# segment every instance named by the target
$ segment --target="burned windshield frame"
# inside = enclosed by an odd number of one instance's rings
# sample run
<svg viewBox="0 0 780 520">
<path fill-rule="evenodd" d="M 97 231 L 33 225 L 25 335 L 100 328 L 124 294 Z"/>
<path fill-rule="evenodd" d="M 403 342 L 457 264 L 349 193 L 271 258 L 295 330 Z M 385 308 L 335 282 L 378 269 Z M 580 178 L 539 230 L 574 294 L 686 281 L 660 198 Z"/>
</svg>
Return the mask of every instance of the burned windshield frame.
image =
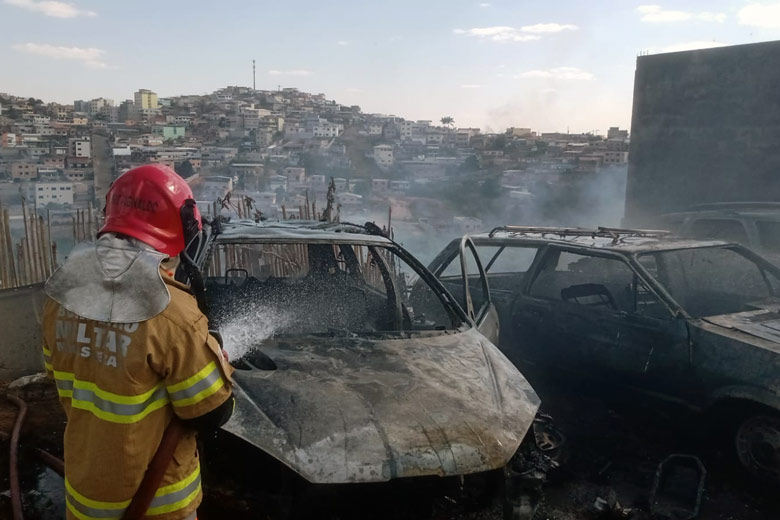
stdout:
<svg viewBox="0 0 780 520">
<path fill-rule="evenodd" d="M 265 240 L 217 240 L 202 267 L 212 291 L 224 291 L 230 294 L 230 287 L 225 283 L 224 270 L 246 267 L 238 264 L 245 262 L 256 263 L 264 246 L 284 246 L 290 248 L 300 248 L 305 261 L 290 264 L 291 273 L 279 273 L 271 266 L 266 278 L 260 270 L 264 262 L 248 269 L 252 272 L 245 278 L 249 283 L 236 286 L 237 294 L 211 295 L 215 302 L 223 295 L 229 303 L 215 305 L 215 321 L 230 321 L 234 306 L 253 299 L 253 291 L 262 290 L 270 281 L 275 286 L 285 279 L 320 277 L 331 280 L 360 281 L 354 288 L 365 286 L 363 290 L 376 295 L 372 299 L 377 305 L 370 314 L 375 318 L 363 328 L 354 319 L 349 327 L 339 325 L 338 315 L 349 310 L 329 308 L 335 325 L 319 330 L 307 330 L 303 324 L 300 332 L 278 331 L 279 335 L 302 335 L 327 333 L 333 328 L 357 335 L 393 334 L 442 331 L 459 329 L 465 321 L 459 314 L 457 305 L 453 305 L 451 297 L 423 267 L 395 244 L 376 244 L 347 241 L 339 242 Z M 426 301 L 436 308 L 421 308 L 411 307 L 406 279 L 407 274 L 412 274 L 422 286 L 417 289 L 437 296 Z M 286 252 L 274 249 L 272 255 L 283 259 L 288 256 Z M 429 318 L 426 322 L 416 321 L 418 314 Z M 364 248 L 359 259 L 356 247 Z M 316 289 L 310 285 L 309 292 L 316 293 Z M 302 271 L 296 272 L 297 265 Z M 429 321 L 435 315 L 434 322 Z"/>
</svg>

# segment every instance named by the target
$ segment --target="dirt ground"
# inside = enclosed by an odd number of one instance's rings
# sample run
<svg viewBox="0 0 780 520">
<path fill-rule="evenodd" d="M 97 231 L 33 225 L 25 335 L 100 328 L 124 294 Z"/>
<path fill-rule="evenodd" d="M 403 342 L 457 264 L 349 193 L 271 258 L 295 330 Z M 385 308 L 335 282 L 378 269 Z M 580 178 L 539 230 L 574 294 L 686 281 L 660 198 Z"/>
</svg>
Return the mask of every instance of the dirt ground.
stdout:
<svg viewBox="0 0 780 520">
<path fill-rule="evenodd" d="M 629 393 L 597 389 L 584 383 L 531 380 L 543 399 L 543 409 L 553 416 L 557 427 L 566 433 L 568 460 L 546 485 L 542 504 L 535 519 L 559 520 L 621 518 L 593 512 L 593 505 L 598 497 L 619 502 L 622 507 L 633 509 L 630 518 L 649 519 L 648 501 L 658 463 L 672 453 L 692 454 L 700 458 L 707 472 L 699 520 L 752 520 L 780 518 L 780 499 L 771 490 L 761 489 L 730 467 L 727 457 L 710 442 L 708 433 L 698 419 L 678 410 L 661 407 Z M 25 396 L 29 406 L 28 418 L 22 431 L 21 470 L 27 518 L 58 518 L 57 508 L 62 506 L 61 479 L 43 467 L 27 447 L 35 444 L 61 456 L 60 440 L 64 429 L 64 416 L 51 388 L 39 387 Z M 438 489 L 422 510 L 413 505 L 428 489 L 421 487 L 416 490 L 414 500 L 406 500 L 410 487 L 388 493 L 380 485 L 367 494 L 362 490 L 350 497 L 360 495 L 362 518 L 422 518 L 470 520 L 497 520 L 503 518 L 497 502 L 469 506 Z M 208 444 L 221 440 L 209 439 L 203 455 L 206 496 L 200 517 L 207 519 L 225 518 L 225 511 L 244 511 L 233 518 L 279 518 L 253 503 L 239 502 L 224 490 L 232 477 L 254 479 L 246 474 L 226 476 L 215 464 L 209 469 L 211 449 Z M 1 440 L 0 449 L 0 518 L 9 518 L 8 481 L 8 440 Z M 0 397 L 0 431 L 10 433 L 17 413 L 16 406 Z M 322 510 L 317 516 L 321 518 L 353 518 L 335 511 Z M 261 488 L 264 482 L 252 480 L 251 485 Z M 234 453 L 225 460 L 237 460 Z M 0 395 L 6 395 L 2 385 Z"/>
<path fill-rule="evenodd" d="M 634 509 L 631 518 L 642 519 L 649 518 L 649 499 L 658 464 L 671 454 L 689 454 L 699 457 L 707 471 L 699 518 L 703 520 L 752 520 L 780 518 L 780 501 L 775 491 L 759 486 L 734 469 L 731 459 L 702 419 L 685 410 L 664 406 L 627 391 L 595 387 L 585 382 L 537 379 L 532 382 L 543 399 L 543 409 L 555 417 L 555 423 L 568 437 L 569 460 L 559 475 L 546 487 L 544 504 L 539 519 L 564 520 L 594 517 L 584 513 L 590 511 L 597 497 L 608 498 L 611 494 L 622 506 Z"/>
</svg>

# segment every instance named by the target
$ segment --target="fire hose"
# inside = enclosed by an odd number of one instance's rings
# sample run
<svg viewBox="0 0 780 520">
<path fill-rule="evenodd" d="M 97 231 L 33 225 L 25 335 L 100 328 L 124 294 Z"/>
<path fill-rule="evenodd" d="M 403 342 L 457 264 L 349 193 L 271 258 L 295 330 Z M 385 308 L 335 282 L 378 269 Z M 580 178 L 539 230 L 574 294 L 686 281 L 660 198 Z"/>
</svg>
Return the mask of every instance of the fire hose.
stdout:
<svg viewBox="0 0 780 520">
<path fill-rule="evenodd" d="M 142 518 L 154 497 L 175 450 L 184 432 L 185 428 L 179 420 L 174 419 L 165 430 L 158 449 L 148 467 L 143 479 L 124 516 L 123 520 L 137 520 Z M 19 437 L 27 412 L 27 406 L 23 399 L 8 393 L 7 398 L 17 406 L 19 410 L 11 435 L 0 431 L 0 440 L 10 440 L 9 453 L 9 474 L 12 515 L 13 520 L 23 520 L 23 514 L 18 469 L 18 455 Z M 34 452 L 44 464 L 64 478 L 64 461 L 44 450 L 39 448 L 33 448 Z"/>
<path fill-rule="evenodd" d="M 11 500 L 13 516 L 13 520 L 23 520 L 21 497 L 18 473 L 18 446 L 20 430 L 27 413 L 27 407 L 23 400 L 13 395 L 6 396 L 19 408 L 19 412 L 11 434 L 9 460 L 9 473 Z"/>
<path fill-rule="evenodd" d="M 23 520 L 23 516 L 21 496 L 21 490 L 19 482 L 18 467 L 18 451 L 19 439 L 21 428 L 26 417 L 27 409 L 26 403 L 20 398 L 9 393 L 6 397 L 20 409 L 10 436 L 4 432 L 0 432 L 0 440 L 10 440 L 9 453 L 9 472 L 10 490 L 13 520 Z M 42 462 L 64 478 L 64 464 L 62 460 L 42 449 L 38 448 L 32 449 Z"/>
<path fill-rule="evenodd" d="M 147 469 L 140 485 L 123 516 L 123 520 L 140 520 L 144 516 L 152 501 L 179 442 L 186 430 L 180 420 L 174 418 L 164 432 L 158 448 Z"/>
</svg>

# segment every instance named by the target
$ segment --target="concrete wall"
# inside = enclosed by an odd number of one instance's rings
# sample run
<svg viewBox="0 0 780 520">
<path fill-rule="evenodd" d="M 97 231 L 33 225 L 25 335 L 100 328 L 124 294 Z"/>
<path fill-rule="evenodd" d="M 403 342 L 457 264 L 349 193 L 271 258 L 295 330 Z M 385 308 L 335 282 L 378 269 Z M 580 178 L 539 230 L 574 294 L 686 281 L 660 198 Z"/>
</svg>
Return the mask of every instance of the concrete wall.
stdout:
<svg viewBox="0 0 780 520">
<path fill-rule="evenodd" d="M 733 201 L 780 201 L 780 41 L 703 50 L 642 56 L 637 59 L 635 81 L 625 221 L 630 225 L 638 225 L 649 216 L 683 209 L 697 203 Z"/>
<path fill-rule="evenodd" d="M 18 288 L 0 290 L 0 380 L 7 381 L 28 374 L 43 370 L 41 322 L 43 305 L 45 298 L 42 283 Z"/>
<path fill-rule="evenodd" d="M 117 171 L 112 149 L 108 135 L 105 130 L 95 130 L 92 134 L 91 138 L 92 146 L 92 158 L 94 174 L 94 186 L 95 206 L 98 211 L 102 211 L 105 205 L 105 197 L 109 187 L 116 177 Z"/>
</svg>

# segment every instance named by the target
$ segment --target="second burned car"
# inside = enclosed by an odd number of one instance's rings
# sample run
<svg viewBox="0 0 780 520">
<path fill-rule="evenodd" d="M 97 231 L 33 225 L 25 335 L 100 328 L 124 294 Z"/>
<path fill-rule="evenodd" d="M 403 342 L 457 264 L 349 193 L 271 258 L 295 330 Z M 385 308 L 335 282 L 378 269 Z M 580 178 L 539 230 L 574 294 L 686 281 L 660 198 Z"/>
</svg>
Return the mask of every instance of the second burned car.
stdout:
<svg viewBox="0 0 780 520">
<path fill-rule="evenodd" d="M 722 242 L 670 238 L 663 232 L 609 229 L 541 228 L 510 226 L 453 240 L 429 267 L 462 302 L 464 308 L 487 310 L 496 306 L 501 320 L 501 350 L 521 368 L 540 367 L 544 370 L 561 370 L 634 388 L 710 415 L 730 433 L 732 449 L 743 467 L 755 475 L 780 480 L 780 271 L 775 266 L 741 246 Z"/>
</svg>

